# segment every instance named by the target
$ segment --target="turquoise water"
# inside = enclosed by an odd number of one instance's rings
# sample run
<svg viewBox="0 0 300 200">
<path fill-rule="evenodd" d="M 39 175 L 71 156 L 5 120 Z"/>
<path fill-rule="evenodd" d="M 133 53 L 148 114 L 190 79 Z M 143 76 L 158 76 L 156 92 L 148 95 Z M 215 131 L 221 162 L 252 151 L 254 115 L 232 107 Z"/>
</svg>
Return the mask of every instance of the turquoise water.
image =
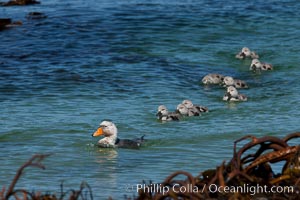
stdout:
<svg viewBox="0 0 300 200">
<path fill-rule="evenodd" d="M 0 7 L 0 18 L 8 17 L 23 21 L 23 25 L 0 32 L 0 150 L 0 187 L 8 186 L 19 166 L 36 153 L 53 153 L 44 162 L 46 170 L 28 169 L 19 181 L 17 187 L 44 191 L 59 192 L 62 180 L 66 189 L 78 189 L 82 180 L 91 185 L 95 199 L 104 199 L 110 196 L 116 199 L 128 195 L 136 195 L 135 191 L 126 191 L 126 187 L 148 181 L 161 182 L 171 173 L 178 170 L 184 170 L 196 175 L 203 170 L 215 167 L 232 156 L 233 141 L 247 134 L 258 136 L 271 135 L 281 137 L 288 133 L 299 131 L 299 96 L 300 30 L 299 15 L 300 3 L 292 0 L 267 2 L 258 0 L 252 1 L 176 1 L 170 2 L 161 0 L 151 1 L 62 1 L 44 1 L 39 5 L 24 7 Z M 93 146 L 99 139 L 90 137 L 103 119 L 111 119 L 117 124 L 120 138 L 134 138 L 146 134 L 147 144 L 139 150 L 123 149 L 99 149 Z M 244 80 L 250 85 L 250 89 L 241 90 L 250 100 L 240 103 L 229 103 L 221 101 L 225 88 L 203 86 L 200 79 L 208 73 L 219 73 L 236 77 Z M 171 111 L 184 99 L 190 99 L 196 104 L 205 105 L 212 111 L 200 117 L 189 118 L 179 122 L 159 123 L 155 116 L 158 105 L 165 104 Z M 237 60 L 234 56 L 245 45 L 259 53 L 261 60 L 274 64 L 274 71 L 260 74 L 255 74 L 249 71 L 250 60 Z M 33 11 L 42 12 L 49 16 L 45 19 L 35 20 L 26 19 L 26 14 Z"/>
</svg>

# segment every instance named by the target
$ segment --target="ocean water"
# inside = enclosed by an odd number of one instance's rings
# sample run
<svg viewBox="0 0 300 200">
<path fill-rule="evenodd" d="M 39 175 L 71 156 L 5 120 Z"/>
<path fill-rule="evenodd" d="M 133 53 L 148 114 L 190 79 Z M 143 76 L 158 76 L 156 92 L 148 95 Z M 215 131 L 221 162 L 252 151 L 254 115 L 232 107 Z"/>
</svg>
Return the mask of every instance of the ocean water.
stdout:
<svg viewBox="0 0 300 200">
<path fill-rule="evenodd" d="M 91 186 L 95 199 L 106 199 L 110 196 L 118 200 L 125 195 L 137 195 L 135 187 L 145 181 L 161 182 L 174 171 L 183 170 L 195 175 L 221 164 L 223 160 L 229 161 L 232 156 L 234 140 L 250 134 L 258 137 L 268 135 L 282 137 L 289 133 L 299 131 L 300 113 L 299 107 L 300 47 L 300 4 L 297 0 L 273 1 L 216 1 L 190 0 L 184 1 L 140 0 L 62 1 L 43 1 L 38 5 L 22 7 L 0 7 L 0 16 L 23 21 L 23 25 L 0 32 L 0 180 L 0 189 L 4 186 L 8 187 L 18 168 L 34 154 L 53 154 L 44 160 L 45 170 L 33 168 L 26 170 L 16 187 L 58 193 L 62 182 L 65 189 L 79 189 L 81 181 L 85 181 Z M 99 138 L 90 137 L 103 119 L 113 120 L 118 128 L 120 138 L 135 138 L 145 134 L 148 141 L 141 149 L 101 149 L 94 146 Z M 251 88 L 239 91 L 248 96 L 248 102 L 228 103 L 221 100 L 226 89 L 216 86 L 203 86 L 200 79 L 208 73 L 219 73 L 245 80 Z M 172 111 L 183 99 L 190 99 L 196 104 L 207 106 L 211 111 L 199 117 L 191 117 L 178 122 L 160 123 L 155 115 L 158 106 L 164 104 Z M 261 60 L 273 64 L 275 70 L 257 74 L 249 71 L 250 60 L 236 60 L 235 56 L 245 45 L 257 52 Z M 43 19 L 26 19 L 28 12 L 42 12 L 48 17 Z M 300 140 L 293 140 L 296 145 Z"/>
</svg>

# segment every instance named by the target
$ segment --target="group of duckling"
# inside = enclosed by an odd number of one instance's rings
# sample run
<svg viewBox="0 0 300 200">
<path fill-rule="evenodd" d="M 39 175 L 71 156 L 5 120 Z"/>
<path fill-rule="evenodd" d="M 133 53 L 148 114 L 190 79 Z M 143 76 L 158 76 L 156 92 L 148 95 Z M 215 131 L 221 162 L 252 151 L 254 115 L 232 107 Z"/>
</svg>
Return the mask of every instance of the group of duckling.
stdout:
<svg viewBox="0 0 300 200">
<path fill-rule="evenodd" d="M 223 98 L 224 101 L 247 101 L 247 96 L 243 94 L 240 94 L 237 89 L 249 88 L 246 82 L 239 79 L 236 79 L 230 76 L 226 76 L 219 74 L 207 74 L 207 75 L 203 77 L 202 82 L 203 84 L 208 85 L 220 85 L 227 88 Z M 253 51 L 246 47 L 244 47 L 235 57 L 238 59 L 252 59 L 251 66 L 250 64 L 249 70 L 250 70 L 257 73 L 261 73 L 261 71 L 273 70 L 273 66 L 271 64 L 267 63 L 261 62 L 258 60 L 259 56 Z"/>
<path fill-rule="evenodd" d="M 258 72 L 262 71 L 273 70 L 273 66 L 269 63 L 262 62 L 258 59 L 259 57 L 260 56 L 253 51 L 252 51 L 247 47 L 243 47 L 241 51 L 235 56 L 238 59 L 245 59 L 249 58 L 253 60 L 252 61 L 249 69 L 255 72 L 260 71 Z"/>
<path fill-rule="evenodd" d="M 202 82 L 203 84 L 208 85 L 220 85 L 223 87 L 227 88 L 226 91 L 225 95 L 223 96 L 223 100 L 226 101 L 247 101 L 247 96 L 244 95 L 239 93 L 237 89 L 249 88 L 247 83 L 245 81 L 238 79 L 236 79 L 230 76 L 226 76 L 219 74 L 207 74 L 207 75 L 203 77 Z"/>
<path fill-rule="evenodd" d="M 183 118 L 183 117 L 200 116 L 201 116 L 201 113 L 209 111 L 207 107 L 199 105 L 194 105 L 191 100 L 184 100 L 179 104 L 178 104 L 175 111 L 171 112 L 170 113 L 165 105 L 160 105 L 158 108 L 157 113 L 156 115 L 158 120 L 165 121 L 177 121 Z"/>
<path fill-rule="evenodd" d="M 233 77 L 215 73 L 210 73 L 212 74 L 208 74 L 202 78 L 202 83 L 206 85 L 219 85 L 226 88 L 226 91 L 223 97 L 223 101 L 247 101 L 248 99 L 246 95 L 239 93 L 238 89 L 249 88 L 248 84 L 244 81 Z M 158 120 L 165 121 L 175 121 L 179 120 L 184 117 L 196 116 L 200 116 L 202 112 L 208 112 L 208 108 L 204 106 L 195 105 L 189 100 L 183 100 L 183 102 L 178 105 L 175 111 L 169 112 L 165 105 L 159 105 L 156 116 Z M 235 57 L 238 59 L 252 59 L 251 66 L 250 64 L 249 70 L 258 73 L 262 73 L 260 71 L 273 70 L 273 66 L 268 63 L 261 62 L 258 60 L 259 56 L 255 52 L 250 50 L 248 47 L 244 47 Z"/>
</svg>

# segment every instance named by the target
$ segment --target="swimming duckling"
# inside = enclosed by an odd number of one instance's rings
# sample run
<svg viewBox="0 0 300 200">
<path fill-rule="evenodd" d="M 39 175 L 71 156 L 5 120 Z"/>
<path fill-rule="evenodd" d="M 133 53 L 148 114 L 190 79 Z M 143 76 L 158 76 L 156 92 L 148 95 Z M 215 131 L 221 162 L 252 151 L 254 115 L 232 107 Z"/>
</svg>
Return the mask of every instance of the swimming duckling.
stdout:
<svg viewBox="0 0 300 200">
<path fill-rule="evenodd" d="M 257 59 L 253 59 L 252 61 L 249 69 L 255 72 L 257 71 L 261 71 L 262 69 L 262 71 L 273 70 L 273 66 L 271 64 L 267 63 L 263 63 L 261 62 Z"/>
<path fill-rule="evenodd" d="M 247 101 L 247 97 L 245 95 L 241 94 L 238 93 L 237 89 L 233 86 L 229 86 L 227 89 L 227 91 L 223 97 L 223 100 L 226 101 Z"/>
<path fill-rule="evenodd" d="M 183 99 L 182 104 L 185 105 L 188 110 L 193 113 L 193 116 L 196 116 L 201 115 L 201 112 L 208 112 L 208 108 L 204 106 L 198 105 L 194 105 L 191 100 L 184 100 Z"/>
<path fill-rule="evenodd" d="M 253 51 L 252 51 L 247 47 L 243 47 L 241 51 L 237 54 L 236 55 L 235 57 L 239 59 L 243 59 L 247 58 L 256 59 L 260 57 Z"/>
<path fill-rule="evenodd" d="M 165 107 L 167 106 L 162 105 L 161 104 L 158 108 L 157 114 L 156 115 L 158 120 L 165 121 L 178 121 L 180 118 L 181 117 L 179 113 L 175 112 L 169 112 L 167 108 Z"/>
<path fill-rule="evenodd" d="M 223 75 L 214 73 L 215 74 L 208 74 L 202 78 L 202 83 L 207 85 L 210 84 L 220 84 L 223 80 L 224 76 Z"/>
<path fill-rule="evenodd" d="M 240 80 L 238 79 L 234 79 L 234 78 L 230 76 L 226 76 L 225 78 L 224 76 L 223 82 L 223 86 L 227 87 L 230 86 L 234 86 L 236 88 L 248 88 L 248 86 L 245 81 Z"/>
<path fill-rule="evenodd" d="M 187 107 L 183 104 L 178 104 L 176 110 L 177 113 L 179 113 L 183 116 L 192 116 Z"/>
</svg>

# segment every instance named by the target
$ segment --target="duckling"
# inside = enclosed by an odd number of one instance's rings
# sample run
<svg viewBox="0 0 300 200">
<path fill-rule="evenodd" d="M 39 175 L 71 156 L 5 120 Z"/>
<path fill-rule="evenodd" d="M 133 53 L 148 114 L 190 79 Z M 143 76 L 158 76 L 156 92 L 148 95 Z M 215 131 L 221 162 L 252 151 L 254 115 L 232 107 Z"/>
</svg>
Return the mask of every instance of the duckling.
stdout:
<svg viewBox="0 0 300 200">
<path fill-rule="evenodd" d="M 183 116 L 192 116 L 188 109 L 185 105 L 181 103 L 182 104 L 178 104 L 175 112 L 179 113 Z"/>
<path fill-rule="evenodd" d="M 236 55 L 235 57 L 239 59 L 243 59 L 247 58 L 256 59 L 260 57 L 253 51 L 252 51 L 247 47 L 243 47 L 241 51 L 237 54 Z"/>
<path fill-rule="evenodd" d="M 237 89 L 233 86 L 229 86 L 227 89 L 227 91 L 223 97 L 223 100 L 226 101 L 247 101 L 247 97 L 245 95 L 241 94 L 238 93 Z"/>
<path fill-rule="evenodd" d="M 158 108 L 157 114 L 156 115 L 158 120 L 165 121 L 176 121 L 180 120 L 181 115 L 179 113 L 173 112 L 169 112 L 167 108 L 165 107 L 167 106 L 162 105 L 161 104 Z"/>
<path fill-rule="evenodd" d="M 234 78 L 230 76 L 226 76 L 225 78 L 224 76 L 223 82 L 223 86 L 227 87 L 230 86 L 234 86 L 236 88 L 248 88 L 248 86 L 245 81 L 240 80 L 238 79 L 234 79 Z"/>
<path fill-rule="evenodd" d="M 193 113 L 193 116 L 196 116 L 201 115 L 201 112 L 208 112 L 208 108 L 204 106 L 198 105 L 194 105 L 191 100 L 184 100 L 183 99 L 182 104 L 185 105 L 188 110 Z"/>
<path fill-rule="evenodd" d="M 250 66 L 249 70 L 251 70 L 255 72 L 258 71 L 262 71 L 273 70 L 273 66 L 271 64 L 267 63 L 263 63 L 261 62 L 257 59 L 253 59 Z"/>
<path fill-rule="evenodd" d="M 202 78 L 202 83 L 207 85 L 210 84 L 220 84 L 223 80 L 224 76 L 220 74 L 208 74 Z"/>
</svg>

